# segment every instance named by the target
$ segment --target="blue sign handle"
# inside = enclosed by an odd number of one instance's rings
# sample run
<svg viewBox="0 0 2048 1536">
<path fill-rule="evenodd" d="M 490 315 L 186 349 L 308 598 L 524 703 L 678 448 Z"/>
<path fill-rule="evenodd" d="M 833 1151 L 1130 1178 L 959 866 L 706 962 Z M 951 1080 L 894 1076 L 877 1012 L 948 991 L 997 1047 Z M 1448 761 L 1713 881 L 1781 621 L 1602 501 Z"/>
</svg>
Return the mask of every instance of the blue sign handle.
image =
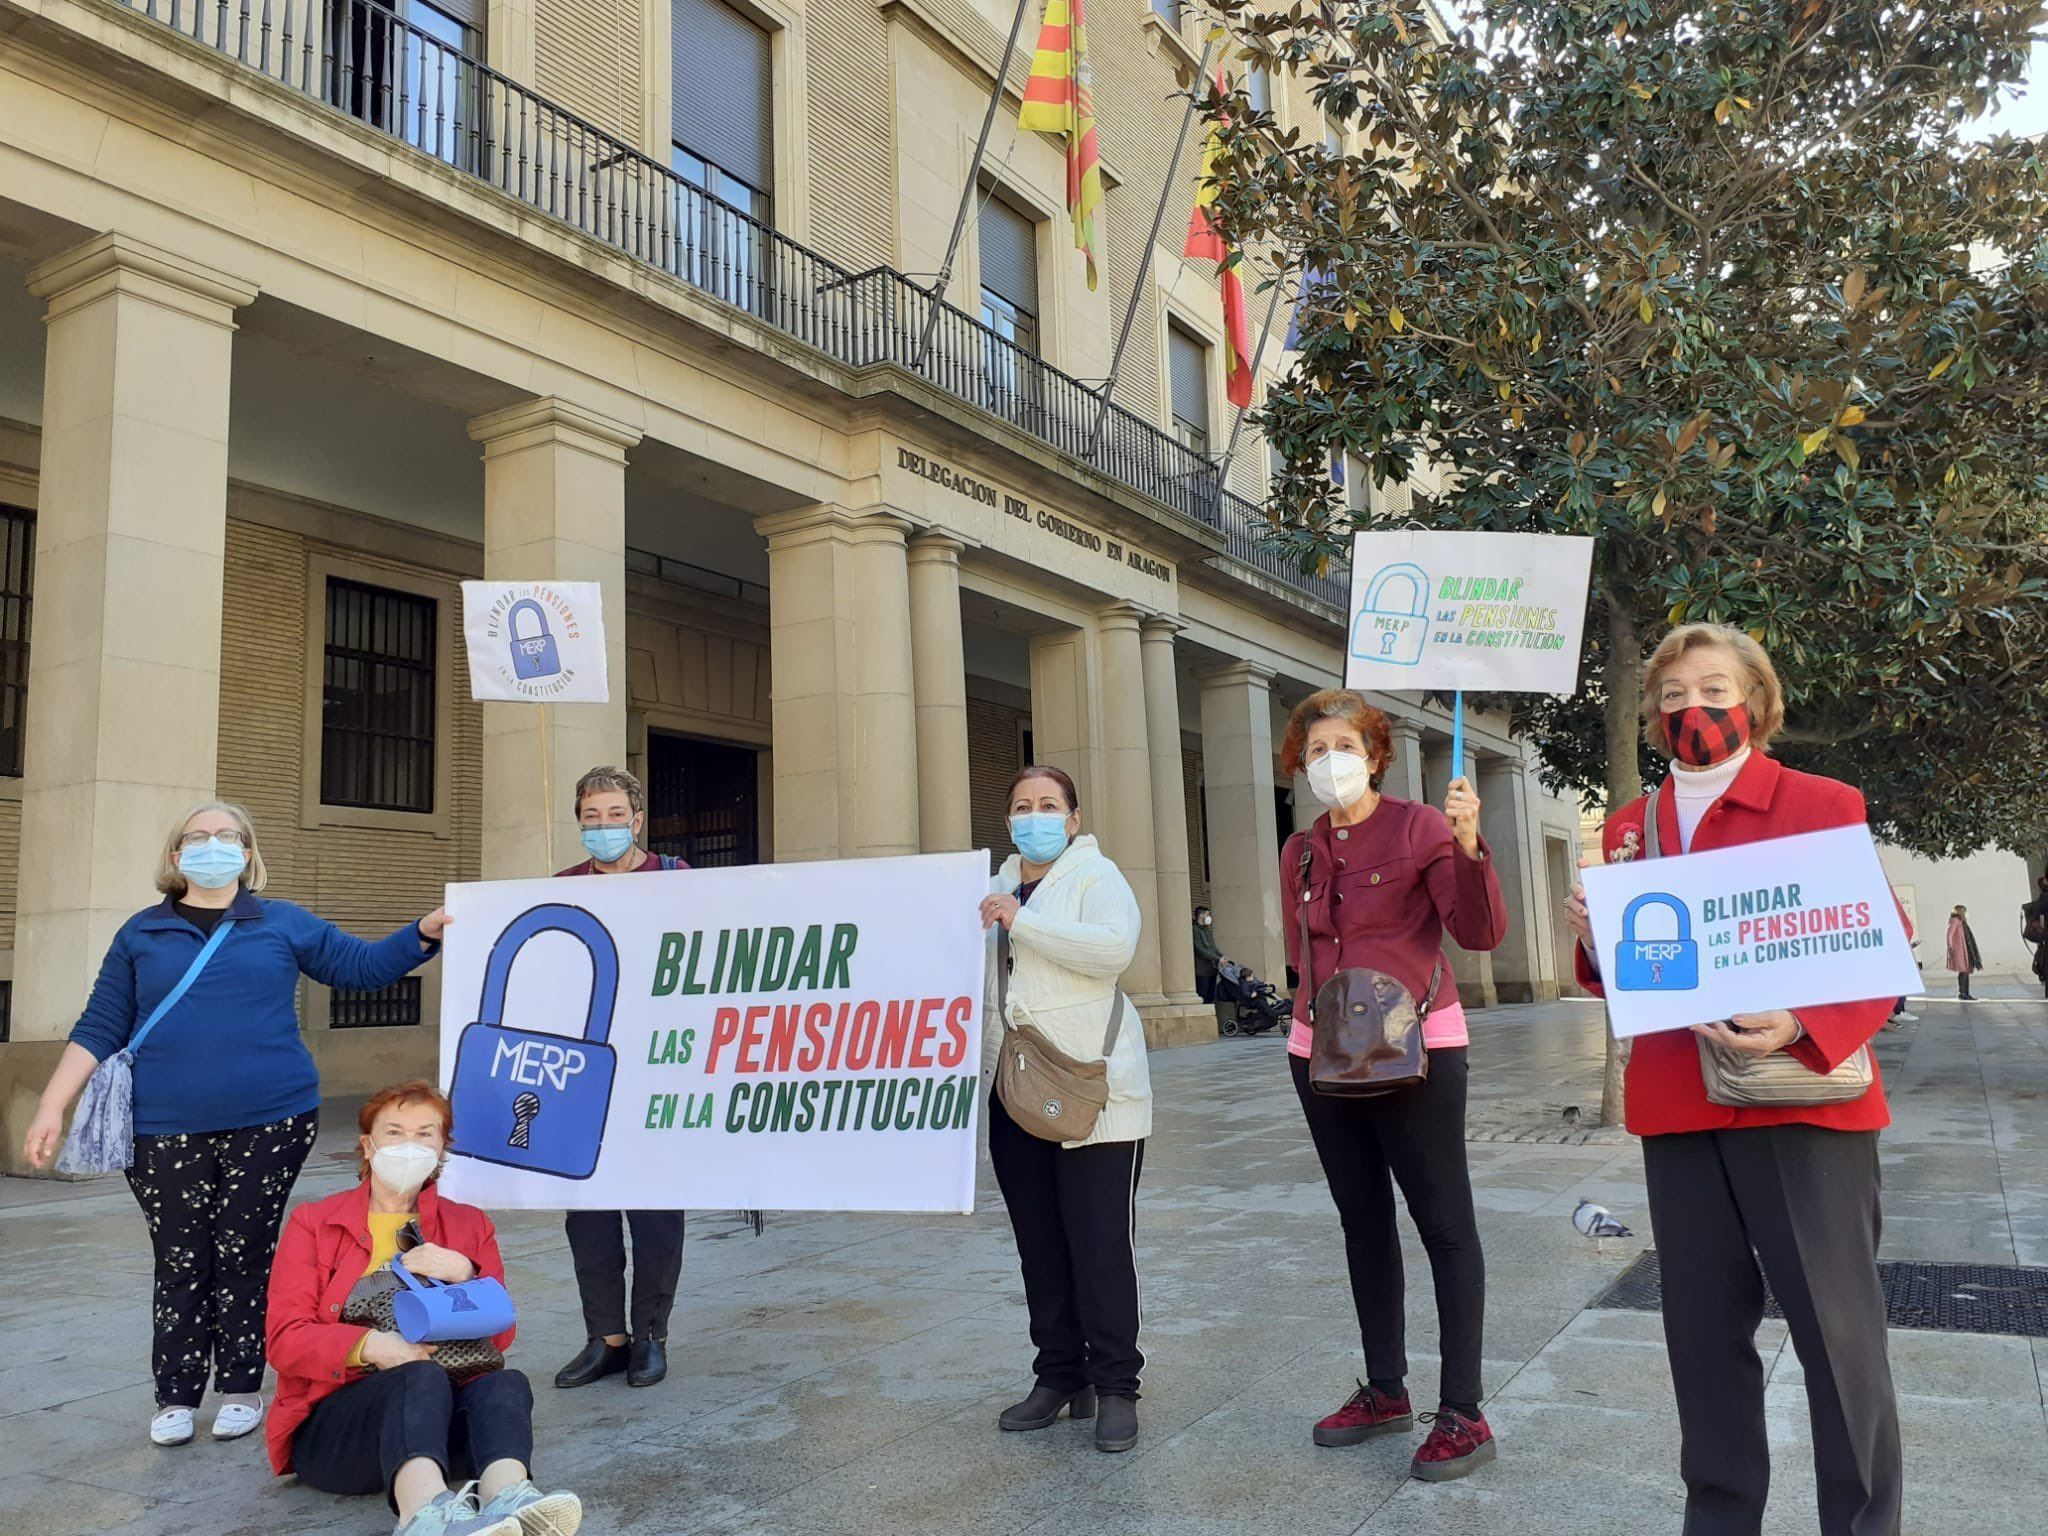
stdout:
<svg viewBox="0 0 2048 1536">
<path fill-rule="evenodd" d="M 1464 726 L 1462 688 L 1454 692 L 1452 750 L 1454 779 L 1465 775 Z"/>
</svg>

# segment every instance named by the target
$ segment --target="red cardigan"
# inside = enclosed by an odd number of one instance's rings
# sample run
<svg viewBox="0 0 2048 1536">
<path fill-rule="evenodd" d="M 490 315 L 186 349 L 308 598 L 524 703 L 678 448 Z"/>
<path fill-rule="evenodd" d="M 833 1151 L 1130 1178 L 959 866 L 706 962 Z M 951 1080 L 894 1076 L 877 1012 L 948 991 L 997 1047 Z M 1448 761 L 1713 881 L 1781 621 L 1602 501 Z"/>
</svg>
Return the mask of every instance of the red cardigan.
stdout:
<svg viewBox="0 0 2048 1536">
<path fill-rule="evenodd" d="M 1739 1108 L 1713 1104 L 1706 1098 L 1694 1033 L 1682 1029 L 1637 1037 L 1626 1072 L 1627 1130 L 1640 1136 L 1801 1122 L 1841 1130 L 1876 1130 L 1890 1124 L 1887 1101 L 1873 1063 L 1873 1084 L 1860 1098 L 1837 1104 L 1805 1107 Z M 1864 802 L 1857 789 L 1834 780 L 1790 770 L 1759 751 L 1753 753 L 1729 788 L 1708 808 L 1694 833 L 1690 851 L 1697 852 L 1864 823 Z M 1815 1071 L 1832 1071 L 1875 1035 L 1892 1012 L 1893 998 L 1805 1007 L 1795 1011 L 1807 1034 L 1787 1049 Z M 1603 827 L 1603 852 L 1608 863 L 1642 857 L 1645 798 L 1638 798 L 1610 817 Z M 1682 847 L 1675 800 L 1668 794 L 1659 797 L 1659 840 L 1665 851 Z M 1605 993 L 1582 945 L 1573 945 L 1578 982 L 1596 995 Z"/>
<path fill-rule="evenodd" d="M 1364 967 L 1383 971 L 1401 981 L 1418 1001 L 1424 996 L 1447 933 L 1467 950 L 1491 951 L 1503 940 L 1508 926 L 1503 894 L 1489 848 L 1481 840 L 1481 859 L 1459 851 L 1443 812 L 1425 804 L 1383 796 L 1373 814 L 1356 826 L 1334 830 L 1327 812 L 1307 831 L 1290 836 L 1282 851 L 1283 931 L 1288 962 L 1318 987 L 1340 968 Z M 1458 1000 L 1457 983 L 1447 959 L 1434 1006 L 1442 1008 Z M 1312 968 L 1304 968 L 1300 951 L 1304 900 L 1314 949 Z M 1307 1023 L 1311 987 L 1296 988 L 1294 1018 Z M 1311 851 L 1306 891 L 1300 874 L 1303 846 Z"/>
<path fill-rule="evenodd" d="M 278 1376 L 275 1400 L 266 1422 L 266 1440 L 274 1473 L 290 1472 L 292 1439 L 319 1400 L 370 1372 L 348 1367 L 350 1352 L 369 1330 L 337 1321 L 351 1288 L 364 1274 L 373 1251 L 368 1227 L 369 1181 L 362 1184 L 291 1210 L 274 1261 L 268 1290 L 267 1355 Z M 481 1210 L 441 1198 L 431 1183 L 418 1195 L 418 1222 L 426 1241 L 469 1257 L 480 1275 L 503 1280 L 504 1269 L 491 1219 Z M 507 1330 L 493 1340 L 501 1351 L 510 1346 L 517 1328 Z"/>
</svg>

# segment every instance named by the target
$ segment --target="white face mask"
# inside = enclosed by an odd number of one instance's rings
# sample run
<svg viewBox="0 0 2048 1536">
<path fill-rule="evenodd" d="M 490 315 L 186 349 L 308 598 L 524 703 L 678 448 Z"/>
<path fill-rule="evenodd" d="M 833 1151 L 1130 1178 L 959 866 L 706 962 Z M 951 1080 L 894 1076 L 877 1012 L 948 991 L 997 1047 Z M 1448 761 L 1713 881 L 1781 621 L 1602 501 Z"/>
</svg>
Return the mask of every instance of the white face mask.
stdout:
<svg viewBox="0 0 2048 1536">
<path fill-rule="evenodd" d="M 384 1146 L 377 1149 L 371 1157 L 371 1170 L 375 1179 L 398 1196 L 409 1196 L 418 1191 L 435 1173 L 441 1162 L 440 1154 L 420 1144 L 410 1142 Z"/>
<path fill-rule="evenodd" d="M 1362 799 L 1371 788 L 1371 770 L 1367 759 L 1355 753 L 1333 751 L 1310 763 L 1307 773 L 1311 789 L 1319 801 L 1333 810 L 1347 808 Z"/>
</svg>

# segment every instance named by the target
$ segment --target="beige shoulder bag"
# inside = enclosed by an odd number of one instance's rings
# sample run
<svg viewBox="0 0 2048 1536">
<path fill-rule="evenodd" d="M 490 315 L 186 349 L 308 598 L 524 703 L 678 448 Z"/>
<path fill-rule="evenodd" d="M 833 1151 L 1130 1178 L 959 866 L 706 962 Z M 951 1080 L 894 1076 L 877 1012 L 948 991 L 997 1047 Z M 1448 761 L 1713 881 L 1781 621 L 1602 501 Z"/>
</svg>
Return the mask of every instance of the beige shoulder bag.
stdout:
<svg viewBox="0 0 2048 1536">
<path fill-rule="evenodd" d="M 1760 1056 L 1727 1051 L 1704 1036 L 1695 1034 L 1706 1096 L 1710 1102 L 1726 1107 L 1808 1107 L 1851 1101 L 1867 1093 L 1874 1079 L 1869 1047 L 1863 1045 L 1831 1073 L 1818 1074 L 1783 1049 Z M 1661 785 L 1649 792 L 1645 806 L 1644 845 L 1646 857 L 1660 857 L 1660 835 L 1657 816 Z"/>
<path fill-rule="evenodd" d="M 1126 1001 L 1120 987 L 1116 992 L 1100 1060 L 1077 1061 L 1059 1049 L 1034 1025 L 1009 1026 L 1007 997 L 1011 957 L 1009 932 L 1003 929 L 998 938 L 998 1026 L 1003 1032 L 996 1087 L 1007 1113 L 1018 1126 L 1037 1138 L 1055 1142 L 1084 1141 L 1093 1131 L 1109 1095 L 1106 1071 L 1120 1032 Z"/>
</svg>

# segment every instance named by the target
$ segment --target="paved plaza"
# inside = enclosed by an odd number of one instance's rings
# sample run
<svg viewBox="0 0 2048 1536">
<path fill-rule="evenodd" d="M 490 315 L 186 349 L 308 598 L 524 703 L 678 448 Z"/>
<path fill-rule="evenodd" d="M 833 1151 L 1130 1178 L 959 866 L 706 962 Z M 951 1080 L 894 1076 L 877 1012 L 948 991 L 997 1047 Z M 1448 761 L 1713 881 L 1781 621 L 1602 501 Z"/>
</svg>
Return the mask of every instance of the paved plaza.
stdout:
<svg viewBox="0 0 2048 1536">
<path fill-rule="evenodd" d="M 1097 1454 L 1085 1425 L 999 1435 L 994 1415 L 1029 1384 L 1024 1312 L 1009 1229 L 986 1172 L 974 1218 L 774 1215 L 759 1237 L 728 1212 L 693 1217 L 667 1384 L 632 1392 L 618 1379 L 569 1394 L 549 1382 L 583 1337 L 559 1217 L 512 1214 L 501 1228 L 523 1326 L 513 1360 L 536 1380 L 541 1479 L 581 1491 L 591 1533 L 1002 1536 L 1224 1536 L 1248 1530 L 1298 1536 L 1676 1532 L 1681 1505 L 1668 1378 L 1655 1314 L 1586 1309 L 1648 1242 L 1639 1159 L 1632 1141 L 1569 1129 L 1565 1106 L 1596 1104 L 1601 1022 L 1596 1004 L 1505 1007 L 1475 1016 L 1471 1156 L 1489 1265 L 1487 1411 L 1502 1441 L 1499 1463 L 1456 1485 L 1426 1486 L 1406 1479 L 1413 1439 L 1393 1437 L 1341 1452 L 1311 1446 L 1310 1423 L 1341 1400 L 1360 1367 L 1336 1219 L 1298 1117 L 1279 1039 L 1229 1040 L 1155 1055 L 1158 1131 L 1149 1147 L 1138 1216 L 1148 1364 L 1140 1448 L 1123 1457 Z M 65 1186 L 0 1179 L 0 1536 L 221 1536 L 388 1531 L 378 1503 L 327 1498 L 268 1477 L 257 1441 L 157 1450 L 146 1443 L 148 1255 L 140 1218 L 119 1182 Z M 2048 1266 L 2048 1006 L 2011 984 L 1976 1004 L 1915 1003 L 1922 1019 L 1880 1039 L 1898 1122 L 1885 1139 L 1886 1257 Z M 1908 1470 L 1907 1531 L 2039 1536 L 2048 1517 L 2047 1338 L 1894 1331 Z M 1774 1321 L 1764 1331 L 1776 1467 L 1770 1532 L 1814 1530 L 1808 1436 L 1797 1362 Z M 1426 1264 L 1409 1238 L 1412 1384 L 1433 1395 L 1435 1329 Z M 316 1197 L 347 1182 L 347 1131 L 335 1117 L 300 1187 Z M 1638 1235 L 1596 1246 L 1568 1221 L 1582 1195 L 1611 1207 Z"/>
</svg>

